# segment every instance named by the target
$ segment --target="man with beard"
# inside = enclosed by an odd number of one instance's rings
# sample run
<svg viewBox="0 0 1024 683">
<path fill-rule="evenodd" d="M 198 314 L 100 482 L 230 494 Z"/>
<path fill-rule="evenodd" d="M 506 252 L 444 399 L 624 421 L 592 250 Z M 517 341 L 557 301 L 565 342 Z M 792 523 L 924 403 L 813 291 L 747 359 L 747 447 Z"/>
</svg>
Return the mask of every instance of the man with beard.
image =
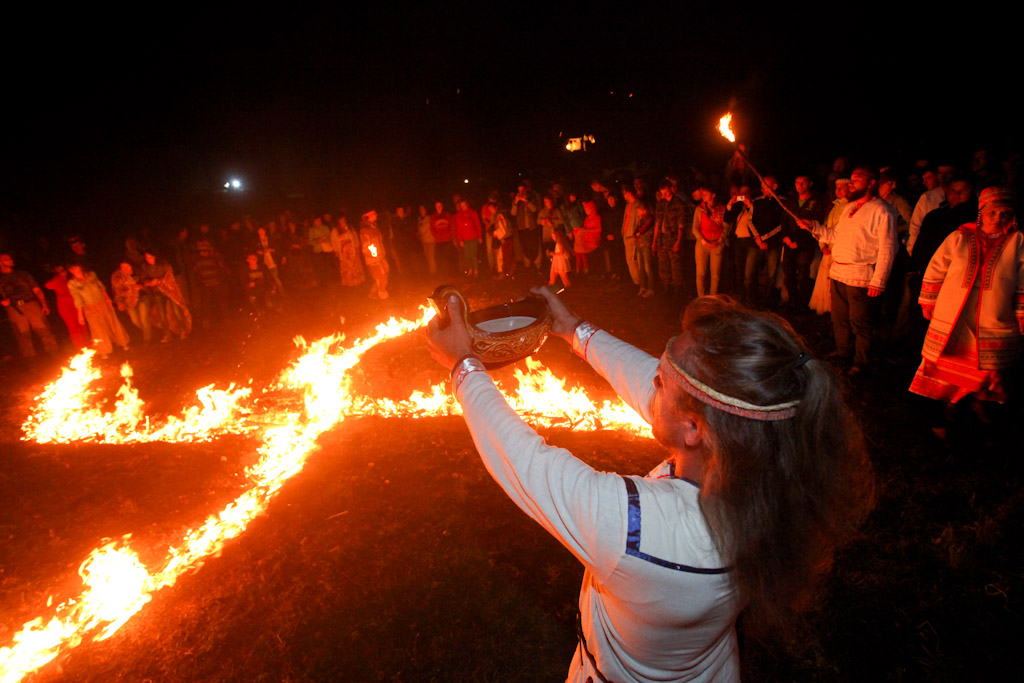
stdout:
<svg viewBox="0 0 1024 683">
<path fill-rule="evenodd" d="M 897 250 L 896 224 L 897 215 L 894 209 L 876 195 L 877 174 L 873 169 L 861 166 L 853 170 L 849 187 L 848 202 L 835 228 L 829 228 L 817 222 L 800 221 L 800 226 L 810 231 L 820 240 L 831 243 L 833 261 L 829 274 L 832 281 L 831 315 L 838 357 L 843 362 L 849 357 L 851 349 L 851 333 L 855 339 L 853 364 L 847 373 L 853 376 L 860 374 L 870 361 L 873 320 L 879 297 L 884 291 Z"/>
</svg>

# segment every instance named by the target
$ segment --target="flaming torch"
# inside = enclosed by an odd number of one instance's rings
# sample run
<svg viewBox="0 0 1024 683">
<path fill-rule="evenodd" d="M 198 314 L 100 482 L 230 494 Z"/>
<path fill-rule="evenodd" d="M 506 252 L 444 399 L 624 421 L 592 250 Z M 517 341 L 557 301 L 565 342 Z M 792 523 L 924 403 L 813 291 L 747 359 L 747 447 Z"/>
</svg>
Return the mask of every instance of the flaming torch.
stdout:
<svg viewBox="0 0 1024 683">
<path fill-rule="evenodd" d="M 721 135 L 733 143 L 736 143 L 736 138 L 731 128 L 732 112 L 728 112 L 723 116 L 721 118 L 719 124 L 719 131 Z M 749 160 L 744 156 L 744 160 L 746 158 L 749 165 Z"/>
<path fill-rule="evenodd" d="M 736 153 L 740 155 L 757 178 L 761 181 L 763 188 L 767 189 L 770 196 L 775 199 L 782 209 L 796 221 L 802 221 L 799 217 L 785 205 L 785 204 L 771 188 L 765 183 L 764 178 L 759 172 L 737 142 L 735 134 L 731 128 L 732 113 L 728 112 L 720 119 L 718 128 L 721 135 L 728 140 L 733 143 Z"/>
</svg>

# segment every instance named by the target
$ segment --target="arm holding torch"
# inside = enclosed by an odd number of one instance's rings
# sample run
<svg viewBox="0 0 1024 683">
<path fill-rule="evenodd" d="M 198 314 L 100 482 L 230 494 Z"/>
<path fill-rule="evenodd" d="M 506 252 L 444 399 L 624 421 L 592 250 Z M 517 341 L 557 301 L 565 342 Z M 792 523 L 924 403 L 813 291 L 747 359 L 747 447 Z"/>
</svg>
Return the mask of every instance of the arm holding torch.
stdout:
<svg viewBox="0 0 1024 683">
<path fill-rule="evenodd" d="M 773 198 L 786 213 L 799 223 L 800 219 L 785 203 L 765 181 L 765 179 L 755 167 L 738 142 L 735 135 L 731 129 L 731 121 L 732 115 L 730 111 L 720 119 L 719 126 L 719 130 L 722 135 L 734 145 L 734 150 L 745 162 L 748 168 L 751 170 L 761 183 L 767 194 Z"/>
</svg>

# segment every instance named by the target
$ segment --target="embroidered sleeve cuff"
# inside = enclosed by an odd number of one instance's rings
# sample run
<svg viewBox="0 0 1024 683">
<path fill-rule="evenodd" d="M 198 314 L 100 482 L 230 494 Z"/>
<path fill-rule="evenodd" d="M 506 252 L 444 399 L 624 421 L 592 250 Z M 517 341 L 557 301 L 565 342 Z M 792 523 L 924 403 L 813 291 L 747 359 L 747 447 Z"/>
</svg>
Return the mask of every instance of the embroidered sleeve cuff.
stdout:
<svg viewBox="0 0 1024 683">
<path fill-rule="evenodd" d="M 453 368 L 452 373 L 453 393 L 457 393 L 459 388 L 468 375 L 474 372 L 486 372 L 483 362 L 477 357 L 472 355 L 468 355 L 459 360 Z"/>
<path fill-rule="evenodd" d="M 572 340 L 572 349 L 575 354 L 587 361 L 587 349 L 591 338 L 599 329 L 592 324 L 582 320 L 575 328 Z"/>
<path fill-rule="evenodd" d="M 919 302 L 922 306 L 927 305 L 934 306 L 937 301 L 940 290 L 942 285 L 942 281 L 933 281 L 923 280 L 921 287 L 921 291 L 919 297 Z"/>
</svg>

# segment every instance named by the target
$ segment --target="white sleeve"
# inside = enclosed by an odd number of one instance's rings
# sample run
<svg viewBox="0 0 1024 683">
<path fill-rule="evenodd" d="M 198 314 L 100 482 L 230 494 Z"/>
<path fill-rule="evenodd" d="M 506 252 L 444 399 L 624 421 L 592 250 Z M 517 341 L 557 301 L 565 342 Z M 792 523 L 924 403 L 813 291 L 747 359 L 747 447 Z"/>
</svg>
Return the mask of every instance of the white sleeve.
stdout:
<svg viewBox="0 0 1024 683">
<path fill-rule="evenodd" d="M 908 232 L 908 240 L 906 246 L 908 254 L 912 255 L 913 249 L 919 236 L 921 225 L 925 216 L 929 210 L 927 199 L 927 191 L 918 200 L 913 211 L 909 225 Z"/>
<path fill-rule="evenodd" d="M 877 217 L 874 225 L 878 247 L 878 252 L 874 272 L 869 287 L 881 290 L 885 290 L 898 249 L 898 240 L 896 226 L 896 210 L 885 210 Z"/>
<path fill-rule="evenodd" d="M 618 395 L 650 424 L 653 418 L 651 406 L 655 391 L 653 383 L 659 363 L 658 359 L 602 330 L 598 330 L 590 339 L 586 351 L 586 359 L 598 373 L 610 383 Z"/>
<path fill-rule="evenodd" d="M 567 450 L 550 446 L 512 410 L 486 373 L 474 371 L 463 381 L 457 393 L 470 432 L 487 470 L 515 504 L 556 538 L 602 580 L 610 575 L 617 565 L 624 551 L 627 524 L 626 491 L 622 477 L 616 474 L 598 472 L 573 456 Z"/>
<path fill-rule="evenodd" d="M 822 242 L 830 244 L 834 242 L 836 229 L 835 226 L 829 226 L 816 221 L 810 221 L 812 228 L 811 232 L 812 236 Z"/>
</svg>

